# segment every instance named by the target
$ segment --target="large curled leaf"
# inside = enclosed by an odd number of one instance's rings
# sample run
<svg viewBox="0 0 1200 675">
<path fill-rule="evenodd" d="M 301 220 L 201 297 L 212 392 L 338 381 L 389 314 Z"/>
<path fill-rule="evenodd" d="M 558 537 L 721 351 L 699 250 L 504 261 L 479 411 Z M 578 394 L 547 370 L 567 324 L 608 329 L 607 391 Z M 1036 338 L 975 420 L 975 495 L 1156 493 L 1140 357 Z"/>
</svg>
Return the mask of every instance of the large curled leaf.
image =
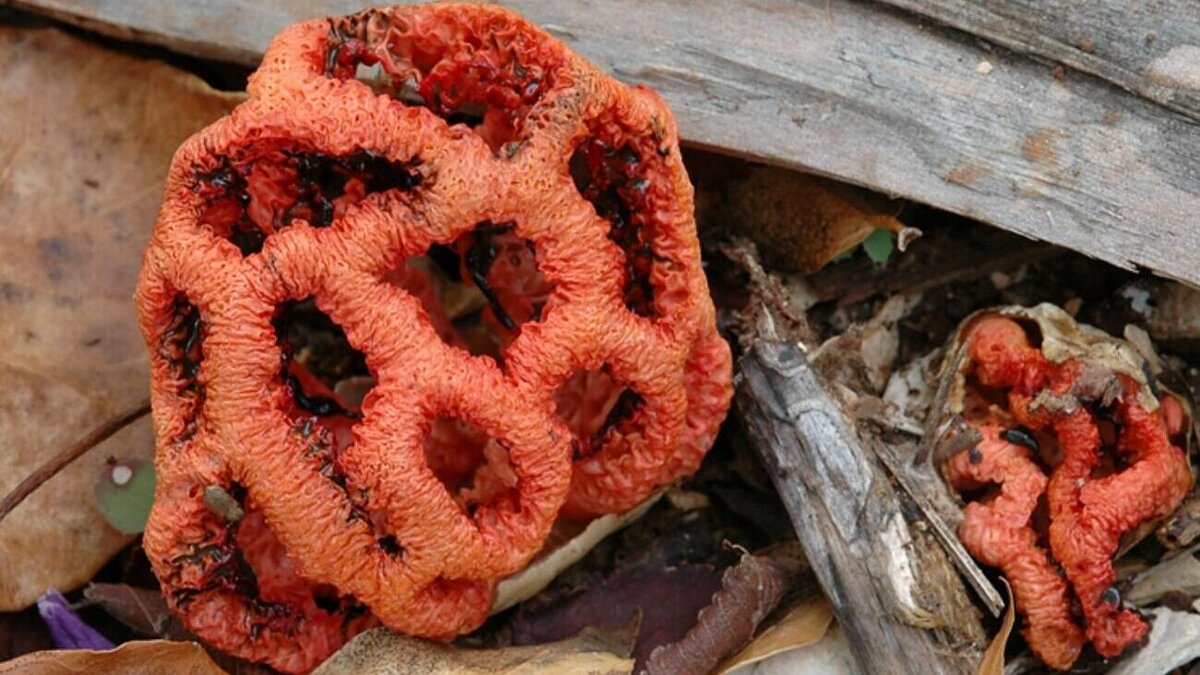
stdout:
<svg viewBox="0 0 1200 675">
<path fill-rule="evenodd" d="M 698 613 L 695 624 L 681 640 L 654 649 L 645 663 L 645 671 L 651 675 L 699 674 L 711 671 L 723 657 L 747 645 L 761 622 L 773 611 L 787 590 L 795 583 L 794 574 L 784 565 L 769 558 L 744 553 L 739 562 L 724 572 L 719 590 L 712 595 L 709 605 Z"/>
<path fill-rule="evenodd" d="M 31 653 L 0 664 L 0 675 L 79 675 L 85 673 L 102 673 L 106 675 L 156 675 L 168 673 L 172 675 L 224 675 L 224 671 L 215 664 L 199 644 L 192 642 L 175 642 L 155 640 L 126 642 L 115 649 L 104 651 L 78 650 L 56 650 Z"/>
<path fill-rule="evenodd" d="M 382 628 L 370 630 L 358 636 L 336 653 L 316 670 L 313 675 L 627 675 L 632 672 L 634 662 L 629 656 L 636 633 L 636 624 L 614 632 L 601 632 L 589 629 L 567 640 L 537 645 L 483 650 L 467 649 L 401 635 Z"/>
<path fill-rule="evenodd" d="M 767 266 L 777 271 L 814 273 L 831 261 L 854 252 L 861 243 L 874 262 L 881 262 L 891 255 L 893 245 L 904 251 L 908 242 L 921 235 L 920 231 L 906 226 L 894 216 L 900 209 L 897 203 L 870 191 L 815 176 L 773 167 L 758 166 L 747 168 L 737 160 L 709 155 L 687 154 L 688 167 L 697 187 L 697 215 L 702 226 L 726 230 L 732 225 L 756 244 Z"/>
<path fill-rule="evenodd" d="M 0 237 L 0 428 L 5 430 L 4 471 L 0 472 L 0 494 L 6 494 L 51 456 L 146 396 L 148 367 L 131 300 L 144 246 L 154 222 L 170 157 L 184 138 L 229 110 L 238 98 L 211 90 L 199 80 L 165 64 L 115 53 L 58 31 L 0 26 L 0 200 L 0 211 L 6 215 Z M 94 504 L 92 490 L 110 455 L 123 462 L 150 458 L 154 446 L 148 418 L 112 437 L 43 485 L 0 524 L 0 611 L 26 608 L 49 586 L 69 591 L 85 582 L 130 539 L 105 523 Z"/>
</svg>

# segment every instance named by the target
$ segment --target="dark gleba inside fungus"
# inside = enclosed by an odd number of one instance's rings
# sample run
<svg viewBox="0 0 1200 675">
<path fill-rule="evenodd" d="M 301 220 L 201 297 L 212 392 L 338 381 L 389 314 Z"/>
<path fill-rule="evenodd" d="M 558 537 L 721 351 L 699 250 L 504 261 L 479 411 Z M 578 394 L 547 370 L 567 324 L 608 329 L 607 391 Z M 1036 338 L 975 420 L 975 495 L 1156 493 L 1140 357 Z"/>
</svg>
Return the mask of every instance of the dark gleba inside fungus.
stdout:
<svg viewBox="0 0 1200 675">
<path fill-rule="evenodd" d="M 1032 310 L 1014 310 L 1012 318 L 998 314 L 977 315 L 968 321 L 959 336 L 966 353 L 961 408 L 963 418 L 983 440 L 949 458 L 944 467 L 949 482 L 968 500 L 958 532 L 967 550 L 982 563 L 999 569 L 1010 581 L 1024 624 L 1023 634 L 1035 654 L 1054 669 L 1069 669 L 1089 641 L 1100 656 L 1111 659 L 1146 638 L 1149 626 L 1136 611 L 1122 606 L 1112 560 L 1126 534 L 1175 511 L 1194 482 L 1185 452 L 1171 441 L 1180 434 L 1179 402 L 1147 382 L 1132 349 L 1073 322 L 1058 309 L 1037 307 L 1040 324 L 1028 318 Z M 1047 339 L 1038 329 L 1046 325 L 1063 328 Z"/>
</svg>

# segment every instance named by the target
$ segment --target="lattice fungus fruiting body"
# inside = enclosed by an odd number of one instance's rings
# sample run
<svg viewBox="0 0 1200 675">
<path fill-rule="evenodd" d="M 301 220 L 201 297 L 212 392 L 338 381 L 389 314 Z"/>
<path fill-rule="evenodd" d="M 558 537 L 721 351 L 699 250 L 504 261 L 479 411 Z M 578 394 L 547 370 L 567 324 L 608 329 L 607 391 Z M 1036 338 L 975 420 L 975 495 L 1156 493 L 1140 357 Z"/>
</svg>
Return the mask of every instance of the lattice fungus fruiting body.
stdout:
<svg viewBox="0 0 1200 675">
<path fill-rule="evenodd" d="M 300 23 L 277 36 L 250 82 L 248 102 L 183 144 L 174 157 L 158 222 L 144 260 L 136 304 L 151 356 L 159 487 L 144 544 L 169 602 L 193 631 L 220 649 L 291 672 L 310 670 L 354 633 L 378 621 L 409 634 L 445 638 L 471 630 L 487 617 L 496 580 L 521 568 L 538 551 L 559 512 L 582 517 L 629 508 L 659 487 L 695 470 L 714 438 L 731 398 L 730 352 L 715 327 L 674 120 L 657 94 L 609 78 L 546 34 L 505 10 L 482 6 L 435 5 L 369 10 L 351 17 Z M 360 404 L 346 404 L 279 335 L 282 308 L 311 299 L 362 356 L 375 383 Z M 494 356 L 468 354 L 415 256 L 455 256 L 462 278 L 482 291 L 498 347 Z M 242 518 L 214 505 L 230 495 L 244 507 Z"/>
<path fill-rule="evenodd" d="M 987 315 L 973 319 L 964 333 L 974 385 L 985 403 L 964 414 L 984 439 L 979 444 L 950 458 L 945 469 L 953 487 L 967 493 L 998 485 L 967 504 L 958 535 L 977 560 L 1001 570 L 1011 583 L 1029 646 L 1049 667 L 1068 670 L 1089 641 L 1101 657 L 1113 658 L 1147 638 L 1149 626 L 1136 611 L 1121 606 L 1113 561 L 1123 535 L 1144 523 L 1162 519 L 1177 508 L 1193 485 L 1187 456 L 1170 438 L 1180 433 L 1182 411 L 1176 399 L 1163 395 L 1156 410 L 1148 410 L 1140 396 L 1142 384 L 1101 362 L 1082 357 L 1052 362 L 1031 340 L 1024 326 L 1007 317 Z M 1034 510 L 1044 498 L 1049 525 L 1039 532 Z M 1035 434 L 1055 447 L 1043 449 Z"/>
</svg>

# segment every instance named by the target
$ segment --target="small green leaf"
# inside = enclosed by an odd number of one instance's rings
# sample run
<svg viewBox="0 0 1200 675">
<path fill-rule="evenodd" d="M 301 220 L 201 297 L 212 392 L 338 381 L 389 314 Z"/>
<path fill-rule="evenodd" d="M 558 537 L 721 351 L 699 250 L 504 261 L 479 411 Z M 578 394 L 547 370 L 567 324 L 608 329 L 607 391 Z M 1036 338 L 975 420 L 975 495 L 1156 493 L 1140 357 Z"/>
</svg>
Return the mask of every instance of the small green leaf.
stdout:
<svg viewBox="0 0 1200 675">
<path fill-rule="evenodd" d="M 887 261 L 894 251 L 894 243 L 891 231 L 884 229 L 877 229 L 864 240 L 862 245 L 864 250 L 872 261 L 877 264 L 881 264 Z"/>
<path fill-rule="evenodd" d="M 96 504 L 101 515 L 112 527 L 125 534 L 136 534 L 143 531 L 154 497 L 156 479 L 153 463 L 140 460 L 130 463 L 116 462 L 105 467 L 95 489 Z"/>
</svg>

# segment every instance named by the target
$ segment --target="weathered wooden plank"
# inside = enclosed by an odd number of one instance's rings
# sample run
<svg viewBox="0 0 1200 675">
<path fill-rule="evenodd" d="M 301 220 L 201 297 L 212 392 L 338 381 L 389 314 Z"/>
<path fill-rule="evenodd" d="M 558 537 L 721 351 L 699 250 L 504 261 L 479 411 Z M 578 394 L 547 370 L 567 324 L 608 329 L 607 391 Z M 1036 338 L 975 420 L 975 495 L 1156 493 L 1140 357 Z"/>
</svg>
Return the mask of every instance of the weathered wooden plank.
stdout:
<svg viewBox="0 0 1200 675">
<path fill-rule="evenodd" d="M 1001 2 L 979 2 L 968 0 L 883 0 L 888 3 L 1010 48 L 1092 74 L 1195 120 L 1200 120 L 1200 5 L 1194 0 L 1107 0 L 1103 2 L 1079 2 L 1075 0 L 1005 0 Z"/>
<path fill-rule="evenodd" d="M 965 593 L 948 563 L 943 562 L 944 584 L 925 576 L 934 572 L 920 560 L 922 547 L 911 541 L 896 493 L 862 445 L 836 403 L 828 396 L 794 341 L 757 341 L 739 361 L 739 383 L 736 398 L 749 437 L 758 451 L 788 511 L 806 555 L 846 634 L 862 672 L 886 674 L 975 672 L 980 652 L 961 643 L 967 627 L 925 617 L 926 628 L 917 627 L 915 618 L 924 612 L 913 610 L 914 598 L 930 593 L 924 600 L 945 611 L 952 603 L 949 593 Z"/>
<path fill-rule="evenodd" d="M 1194 224 L 1200 205 L 1200 125 L 1096 78 L 1054 78 L 1044 62 L 988 49 L 971 36 L 927 24 L 897 9 L 849 0 L 757 0 L 738 5 L 721 0 L 558 0 L 509 0 L 505 1 L 617 76 L 657 87 L 674 107 L 685 139 L 695 144 L 829 176 L 909 198 L 1086 253 L 1122 267 L 1142 266 L 1200 287 L 1200 234 Z M 154 0 L 0 0 L 98 29 L 196 54 L 253 62 L 275 30 L 294 20 L 361 8 L 362 0 L 211 0 L 207 2 L 161 3 Z M 1095 4 L 1118 8 L 1124 0 L 1098 0 Z"/>
</svg>

